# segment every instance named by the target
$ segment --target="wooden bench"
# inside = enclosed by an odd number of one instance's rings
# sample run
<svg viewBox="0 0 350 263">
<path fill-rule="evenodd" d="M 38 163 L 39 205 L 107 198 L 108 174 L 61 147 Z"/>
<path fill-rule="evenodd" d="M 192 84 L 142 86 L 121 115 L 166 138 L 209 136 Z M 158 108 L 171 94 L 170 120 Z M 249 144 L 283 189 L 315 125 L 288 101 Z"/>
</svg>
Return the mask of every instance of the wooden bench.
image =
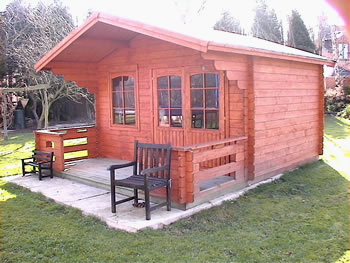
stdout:
<svg viewBox="0 0 350 263">
<path fill-rule="evenodd" d="M 28 173 L 25 169 L 26 166 L 32 166 L 34 171 L 34 173 L 38 173 L 39 177 L 39 180 L 42 180 L 43 177 L 47 177 L 50 176 L 50 178 L 53 178 L 53 152 L 44 152 L 36 150 L 34 150 L 33 153 L 32 157 L 28 158 L 21 159 L 22 163 L 22 175 L 25 176 L 25 174 L 28 174 L 33 172 L 33 171 L 29 172 Z M 44 175 L 43 173 L 44 170 L 48 170 L 50 174 Z"/>
<path fill-rule="evenodd" d="M 169 212 L 171 209 L 171 192 L 170 194 L 171 186 L 170 172 L 171 158 L 171 145 L 151 144 L 147 144 L 136 141 L 135 144 L 134 157 L 134 161 L 125 164 L 113 165 L 108 168 L 110 172 L 111 190 L 111 199 L 112 213 L 116 213 L 116 205 L 129 201 L 134 200 L 134 205 L 138 206 L 138 190 L 144 190 L 145 204 L 146 220 L 151 220 L 151 211 L 166 205 Z M 166 201 L 150 208 L 150 192 L 160 188 L 166 188 Z M 120 186 L 134 189 L 134 196 L 117 201 L 116 200 L 116 194 L 115 190 L 116 186 Z M 132 166 L 133 166 L 133 174 L 129 177 L 120 180 L 115 178 L 115 170 Z"/>
</svg>

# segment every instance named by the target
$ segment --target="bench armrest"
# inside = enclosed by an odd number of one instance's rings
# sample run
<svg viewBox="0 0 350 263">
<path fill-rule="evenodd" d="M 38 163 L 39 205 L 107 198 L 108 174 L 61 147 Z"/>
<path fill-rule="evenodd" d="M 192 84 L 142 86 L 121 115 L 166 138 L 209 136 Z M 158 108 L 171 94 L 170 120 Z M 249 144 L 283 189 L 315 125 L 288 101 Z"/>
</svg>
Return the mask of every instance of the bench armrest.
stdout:
<svg viewBox="0 0 350 263">
<path fill-rule="evenodd" d="M 168 165 L 157 167 L 145 169 L 141 171 L 141 175 L 146 175 L 154 173 L 165 170 L 166 170 L 170 167 Z"/>
<path fill-rule="evenodd" d="M 132 166 L 136 165 L 136 162 L 134 161 L 131 162 L 123 164 L 112 165 L 108 168 L 107 169 L 108 171 L 109 169 L 109 171 L 123 168 Z"/>
<path fill-rule="evenodd" d="M 38 164 L 52 163 L 54 161 L 37 161 L 39 162 L 35 162 Z"/>
<path fill-rule="evenodd" d="M 24 158 L 20 159 L 23 161 L 28 160 L 33 160 L 33 157 L 26 157 L 28 158 Z"/>
</svg>

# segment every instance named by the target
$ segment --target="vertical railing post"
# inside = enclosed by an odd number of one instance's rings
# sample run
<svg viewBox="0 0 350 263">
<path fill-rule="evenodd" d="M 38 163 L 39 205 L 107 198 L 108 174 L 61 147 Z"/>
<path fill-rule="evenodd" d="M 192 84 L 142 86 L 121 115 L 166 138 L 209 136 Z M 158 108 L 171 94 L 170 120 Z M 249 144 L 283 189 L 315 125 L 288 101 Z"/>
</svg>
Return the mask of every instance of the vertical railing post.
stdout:
<svg viewBox="0 0 350 263">
<path fill-rule="evenodd" d="M 186 202 L 189 203 L 194 202 L 195 188 L 194 183 L 195 183 L 194 179 L 193 168 L 193 152 L 191 151 L 186 151 L 185 154 L 185 159 L 186 187 Z"/>
<path fill-rule="evenodd" d="M 57 136 L 57 139 L 55 147 L 55 156 L 54 169 L 57 171 L 63 171 L 65 167 L 64 160 L 64 146 L 63 142 L 64 142 L 63 134 L 59 134 L 61 135 Z"/>
</svg>

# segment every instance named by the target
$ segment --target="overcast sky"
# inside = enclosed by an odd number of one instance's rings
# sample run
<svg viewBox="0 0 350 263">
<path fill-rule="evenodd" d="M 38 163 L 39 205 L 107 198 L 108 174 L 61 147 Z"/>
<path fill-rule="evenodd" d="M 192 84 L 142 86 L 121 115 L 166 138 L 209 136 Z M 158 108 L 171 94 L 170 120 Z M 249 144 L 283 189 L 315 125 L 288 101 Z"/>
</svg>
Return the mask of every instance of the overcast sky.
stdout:
<svg viewBox="0 0 350 263">
<path fill-rule="evenodd" d="M 162 26 L 185 23 L 192 27 L 212 27 L 219 18 L 222 12 L 226 10 L 241 21 L 241 24 L 249 33 L 254 15 L 255 0 L 112 0 L 83 1 L 73 0 L 62 0 L 63 4 L 69 7 L 71 13 L 74 19 L 80 24 L 84 21 L 87 16 L 88 10 L 106 12 L 115 15 L 146 22 Z M 324 12 L 329 18 L 329 24 L 345 24 L 335 11 L 327 4 L 325 0 L 266 0 L 269 7 L 274 8 L 279 19 L 282 19 L 286 24 L 286 18 L 290 14 L 292 9 L 297 9 L 301 15 L 307 27 L 316 27 L 317 23 L 317 17 Z M 0 10 L 3 10 L 11 0 L 0 0 Z M 24 0 L 34 6 L 38 1 L 37 0 Z M 43 0 L 43 2 L 51 2 L 51 0 Z M 199 11 L 204 1 L 204 7 Z"/>
</svg>

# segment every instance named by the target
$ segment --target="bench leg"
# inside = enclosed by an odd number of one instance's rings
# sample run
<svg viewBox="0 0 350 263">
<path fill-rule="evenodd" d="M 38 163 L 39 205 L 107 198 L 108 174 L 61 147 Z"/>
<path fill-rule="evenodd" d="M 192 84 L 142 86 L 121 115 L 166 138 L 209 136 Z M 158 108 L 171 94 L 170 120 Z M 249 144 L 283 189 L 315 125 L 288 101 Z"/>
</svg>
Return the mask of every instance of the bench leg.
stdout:
<svg viewBox="0 0 350 263">
<path fill-rule="evenodd" d="M 39 180 L 42 180 L 42 170 L 40 164 L 38 168 Z"/>
<path fill-rule="evenodd" d="M 146 216 L 146 220 L 150 220 L 151 219 L 150 210 L 150 203 L 149 190 L 147 187 L 144 191 L 145 197 L 145 206 Z"/>
<path fill-rule="evenodd" d="M 138 204 L 138 199 L 139 201 L 138 196 L 138 189 L 134 189 L 134 204 Z"/>
<path fill-rule="evenodd" d="M 24 160 L 20 160 L 22 161 L 22 176 L 25 176 L 25 165 Z"/>
<path fill-rule="evenodd" d="M 170 182 L 168 181 L 166 189 L 167 203 L 167 211 L 171 211 L 171 193 Z"/>
<path fill-rule="evenodd" d="M 115 184 L 115 179 L 114 170 L 110 172 L 111 189 L 111 209 L 112 213 L 116 213 L 116 201 Z"/>
</svg>

